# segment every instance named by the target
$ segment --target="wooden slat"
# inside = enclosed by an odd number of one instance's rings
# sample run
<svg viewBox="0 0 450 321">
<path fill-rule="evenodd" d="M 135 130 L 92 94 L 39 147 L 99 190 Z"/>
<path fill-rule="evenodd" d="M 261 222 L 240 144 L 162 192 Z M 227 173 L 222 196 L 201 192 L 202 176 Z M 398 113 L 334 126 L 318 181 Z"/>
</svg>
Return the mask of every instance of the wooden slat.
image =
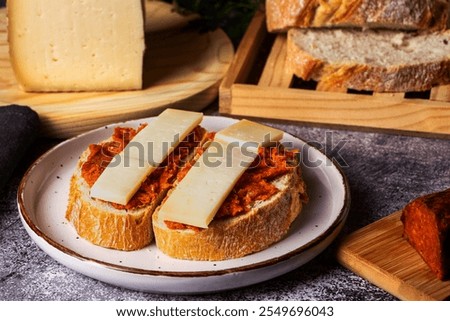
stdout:
<svg viewBox="0 0 450 321">
<path fill-rule="evenodd" d="M 316 91 L 288 88 L 278 88 L 270 90 L 266 87 L 244 84 L 236 84 L 231 87 L 232 100 L 228 110 L 231 114 L 244 116 L 295 120 L 316 123 L 322 123 L 363 127 L 372 127 L 384 129 L 404 130 L 418 132 L 429 132 L 441 134 L 450 134 L 450 108 L 439 102 L 415 99 L 406 99 L 402 101 L 383 99 L 375 99 L 371 96 L 328 92 L 319 96 Z"/>
<path fill-rule="evenodd" d="M 265 15 L 263 11 L 258 10 L 255 15 L 242 39 L 238 49 L 237 50 L 234 59 L 229 68 L 227 73 L 221 83 L 219 90 L 219 103 L 224 111 L 226 111 L 231 102 L 231 86 L 235 83 L 245 82 L 245 81 L 249 74 L 258 55 L 260 46 L 268 32 L 265 27 Z"/>
<path fill-rule="evenodd" d="M 384 289 L 400 299 L 405 300 L 444 300 L 450 298 L 450 281 L 443 282 L 436 278 L 417 252 L 402 237 L 403 226 L 400 220 L 401 212 L 396 212 L 353 233 L 345 238 L 339 246 L 337 252 L 337 258 L 340 263 L 357 274 L 365 278 L 372 283 Z"/>
<path fill-rule="evenodd" d="M 287 88 L 291 86 L 293 79 L 293 74 L 286 65 L 286 53 L 287 55 L 286 46 L 287 38 L 285 34 L 282 34 L 277 36 L 272 47 L 271 51 L 267 60 L 262 74 L 259 80 L 258 85 L 262 86 L 275 87 L 283 87 Z"/>
<path fill-rule="evenodd" d="M 449 102 L 450 100 L 450 85 L 442 85 L 444 86 L 439 86 L 432 88 L 430 95 L 430 99 L 433 100 L 438 101 Z"/>
<path fill-rule="evenodd" d="M 395 93 L 373 93 L 373 96 L 379 98 L 384 98 L 397 100 L 401 100 L 404 98 L 405 94 L 406 93 L 401 92 L 397 92 Z"/>
<path fill-rule="evenodd" d="M 332 87 L 328 86 L 327 88 L 321 88 L 321 86 L 320 81 L 317 85 L 317 92 L 320 93 L 332 92 L 339 93 L 345 93 L 349 90 L 347 88 L 343 87 Z"/>
</svg>

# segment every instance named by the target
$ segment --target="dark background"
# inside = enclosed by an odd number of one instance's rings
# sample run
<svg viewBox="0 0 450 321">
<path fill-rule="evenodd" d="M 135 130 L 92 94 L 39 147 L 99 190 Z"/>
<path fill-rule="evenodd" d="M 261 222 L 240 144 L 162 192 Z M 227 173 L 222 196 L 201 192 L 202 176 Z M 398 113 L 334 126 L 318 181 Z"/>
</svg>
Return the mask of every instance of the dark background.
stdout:
<svg viewBox="0 0 450 321">
<path fill-rule="evenodd" d="M 6 0 L 0 0 L 0 7 L 5 6 Z"/>
</svg>

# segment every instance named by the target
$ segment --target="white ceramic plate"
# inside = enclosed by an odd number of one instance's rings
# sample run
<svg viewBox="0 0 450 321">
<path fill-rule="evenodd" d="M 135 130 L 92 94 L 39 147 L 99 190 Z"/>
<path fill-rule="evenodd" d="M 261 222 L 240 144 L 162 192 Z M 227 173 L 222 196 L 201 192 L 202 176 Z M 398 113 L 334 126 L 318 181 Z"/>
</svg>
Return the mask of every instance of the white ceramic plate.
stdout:
<svg viewBox="0 0 450 321">
<path fill-rule="evenodd" d="M 300 148 L 303 152 L 302 167 L 310 200 L 294 223 L 287 237 L 265 250 L 242 258 L 215 262 L 188 261 L 173 259 L 160 252 L 153 244 L 139 251 L 125 252 L 103 248 L 92 244 L 78 236 L 73 227 L 64 219 L 68 198 L 69 182 L 79 156 L 90 143 L 95 143 L 107 138 L 111 135 L 114 124 L 81 135 L 60 144 L 45 154 L 32 165 L 23 178 L 18 191 L 18 203 L 21 219 L 28 233 L 40 248 L 57 261 L 80 273 L 105 282 L 123 287 L 142 291 L 168 293 L 200 293 L 218 291 L 241 287 L 271 279 L 301 266 L 323 251 L 339 233 L 346 219 L 350 202 L 348 185 L 345 177 L 340 169 L 322 153 L 301 140 L 288 134 L 284 135 L 283 142 L 295 148 Z M 202 125 L 209 130 L 217 131 L 237 121 L 230 118 L 205 116 Z M 136 126 L 140 123 L 153 120 L 149 118 L 119 124 L 127 126 Z"/>
</svg>

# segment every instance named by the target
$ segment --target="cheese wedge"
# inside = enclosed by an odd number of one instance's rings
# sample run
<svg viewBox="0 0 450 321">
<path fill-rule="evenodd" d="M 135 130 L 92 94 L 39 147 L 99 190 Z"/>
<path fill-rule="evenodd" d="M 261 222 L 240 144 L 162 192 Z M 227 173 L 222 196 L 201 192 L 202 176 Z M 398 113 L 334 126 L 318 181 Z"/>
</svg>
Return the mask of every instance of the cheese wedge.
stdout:
<svg viewBox="0 0 450 321">
<path fill-rule="evenodd" d="M 18 82 L 25 91 L 47 92 L 64 91 L 96 91 L 142 89 L 142 70 L 145 45 L 143 4 L 141 0 L 86 0 L 82 1 L 64 0 L 13 0 L 7 2 L 8 16 L 8 38 L 10 50 L 10 59 Z"/>
<path fill-rule="evenodd" d="M 194 165 L 183 179 L 175 188 L 159 209 L 159 216 L 166 221 L 170 221 L 203 228 L 207 228 L 222 204 L 241 176 L 256 158 L 258 147 L 269 143 L 268 137 L 278 140 L 282 139 L 283 132 L 260 124 L 243 120 L 217 133 L 213 142 Z"/>
<path fill-rule="evenodd" d="M 157 168 L 164 160 L 176 147 L 202 120 L 203 114 L 201 113 L 169 109 L 167 109 L 151 122 L 136 135 L 129 143 L 121 153 L 117 154 L 99 177 L 92 187 L 90 193 L 91 197 L 100 199 L 106 201 L 126 205 L 139 188 L 141 184 L 153 170 Z"/>
</svg>

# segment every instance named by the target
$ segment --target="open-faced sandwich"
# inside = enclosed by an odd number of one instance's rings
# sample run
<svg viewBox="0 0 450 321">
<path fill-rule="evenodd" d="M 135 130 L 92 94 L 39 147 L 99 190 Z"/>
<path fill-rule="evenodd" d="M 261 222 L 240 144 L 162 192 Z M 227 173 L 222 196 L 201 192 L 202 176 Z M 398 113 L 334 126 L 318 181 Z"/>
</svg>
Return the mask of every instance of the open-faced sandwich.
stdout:
<svg viewBox="0 0 450 321">
<path fill-rule="evenodd" d="M 120 250 L 134 250 L 142 248 L 151 243 L 153 236 L 151 217 L 154 211 L 176 180 L 178 173 L 185 163 L 191 159 L 207 137 L 207 131 L 198 125 L 202 119 L 202 113 L 185 112 L 174 110 L 167 110 L 149 124 L 143 124 L 138 129 L 117 127 L 109 140 L 90 145 L 81 156 L 71 181 L 68 208 L 65 216 L 73 225 L 80 236 L 97 245 Z"/>
<path fill-rule="evenodd" d="M 112 137 L 106 141 L 91 145 L 82 155 L 71 182 L 69 205 L 66 216 L 76 229 L 79 235 L 97 245 L 120 250 L 134 250 L 142 248 L 151 243 L 154 237 L 157 247 L 164 253 L 175 258 L 194 260 L 222 260 L 240 257 L 265 249 L 285 236 L 307 200 L 306 189 L 299 164 L 298 151 L 285 148 L 280 142 L 284 132 L 245 119 L 217 132 L 209 132 L 201 126 L 202 114 L 168 109 L 158 117 L 137 129 L 127 128 L 116 128 Z"/>
</svg>

